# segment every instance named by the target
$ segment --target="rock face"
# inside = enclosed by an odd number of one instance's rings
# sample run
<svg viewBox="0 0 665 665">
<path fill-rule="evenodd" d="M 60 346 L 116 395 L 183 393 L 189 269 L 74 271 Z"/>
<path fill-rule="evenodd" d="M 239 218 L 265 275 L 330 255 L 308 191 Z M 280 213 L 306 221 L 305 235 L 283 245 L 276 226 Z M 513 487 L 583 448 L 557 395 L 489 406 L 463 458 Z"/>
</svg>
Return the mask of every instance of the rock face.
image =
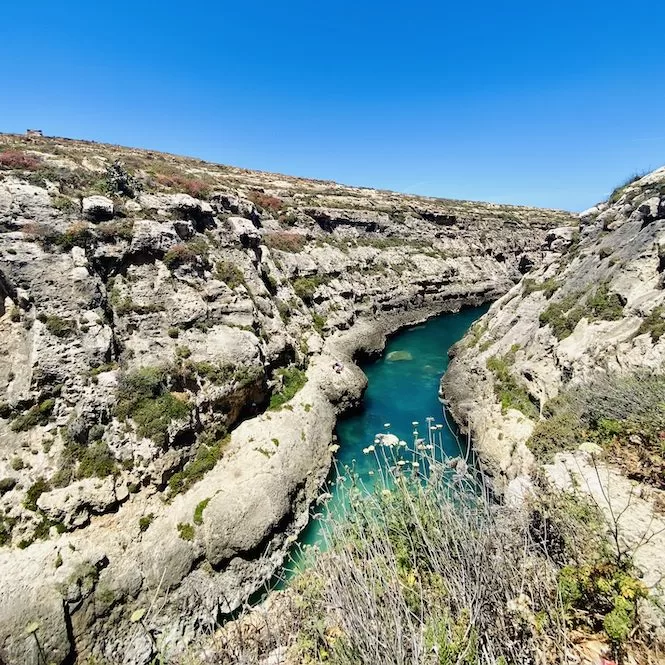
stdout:
<svg viewBox="0 0 665 665">
<path fill-rule="evenodd" d="M 606 516 L 617 538 L 615 545 L 630 555 L 657 602 L 644 618 L 661 640 L 665 637 L 665 616 L 662 611 L 665 532 L 662 473 L 662 426 L 653 411 L 643 422 L 630 419 L 641 404 L 609 412 L 614 389 L 627 379 L 636 386 L 649 380 L 662 380 L 665 357 L 665 167 L 616 190 L 611 199 L 581 214 L 579 228 L 571 235 L 569 228 L 549 231 L 546 240 L 550 248 L 566 248 L 562 255 L 546 255 L 542 265 L 499 299 L 452 351 L 454 356 L 440 388 L 458 423 L 470 433 L 482 465 L 492 475 L 495 489 L 509 500 L 529 492 L 532 478 L 538 470 L 556 486 L 584 491 Z M 566 396 L 585 394 L 598 405 L 594 423 L 575 430 L 604 444 L 567 438 L 572 430 L 565 419 L 555 420 L 557 404 L 575 405 Z M 550 446 L 559 451 L 542 468 L 526 443 L 539 453 L 537 432 L 548 432 Z M 638 401 L 659 400 L 633 389 Z M 653 435 L 661 440 L 652 454 L 650 439 Z M 598 436 L 602 427 L 615 427 Z"/>
<path fill-rule="evenodd" d="M 2 136 L 3 148 L 31 152 L 33 169 L 0 171 L 0 555 L 0 661 L 7 663 L 61 663 L 90 657 L 131 664 L 147 663 L 156 651 L 176 652 L 255 591 L 281 563 L 287 545 L 306 523 L 309 506 L 328 472 L 335 416 L 359 400 L 366 381 L 352 361 L 357 349 L 381 347 L 387 333 L 422 317 L 497 298 L 513 286 L 526 266 L 556 263 L 559 251 L 572 239 L 570 215 L 555 211 L 420 198 L 241 170 L 165 155 L 73 141 Z M 660 212 L 652 201 L 641 214 L 642 221 Z M 346 368 L 339 374 L 331 369 L 337 360 Z"/>
<path fill-rule="evenodd" d="M 608 373 L 661 368 L 665 355 L 665 339 L 651 332 L 665 311 L 665 293 L 663 280 L 665 237 L 665 167 L 622 188 L 613 203 L 603 203 L 581 214 L 577 231 L 554 229 L 547 234 L 548 247 L 568 247 L 563 254 L 546 255 L 542 265 L 499 299 L 454 349 L 454 358 L 442 382 L 442 393 L 447 400 L 458 423 L 469 430 L 488 471 L 495 476 L 498 488 L 528 472 L 533 460 L 525 445 L 538 419 L 542 406 L 566 387 L 586 382 L 600 371 Z M 527 398 L 523 410 L 501 408 L 496 372 L 491 369 L 493 359 L 505 360 L 519 391 Z"/>
</svg>

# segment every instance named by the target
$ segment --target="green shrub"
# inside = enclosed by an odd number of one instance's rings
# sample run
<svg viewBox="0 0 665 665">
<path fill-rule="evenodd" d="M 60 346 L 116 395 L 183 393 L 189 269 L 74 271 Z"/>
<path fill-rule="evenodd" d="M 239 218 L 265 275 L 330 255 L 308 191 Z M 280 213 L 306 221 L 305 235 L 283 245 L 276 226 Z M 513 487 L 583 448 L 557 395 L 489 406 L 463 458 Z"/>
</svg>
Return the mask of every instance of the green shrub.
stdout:
<svg viewBox="0 0 665 665">
<path fill-rule="evenodd" d="M 12 490 L 16 485 L 18 481 L 14 478 L 10 477 L 0 478 L 0 496 Z"/>
<path fill-rule="evenodd" d="M 277 374 L 282 377 L 282 387 L 280 391 L 271 396 L 269 408 L 276 411 L 293 398 L 298 391 L 307 383 L 307 376 L 305 372 L 296 367 L 290 367 L 278 370 Z"/>
<path fill-rule="evenodd" d="M 51 490 L 51 486 L 49 482 L 42 477 L 39 477 L 28 489 L 24 498 L 23 504 L 28 510 L 35 511 L 38 509 L 37 502 L 38 499 L 43 493 Z"/>
<path fill-rule="evenodd" d="M 230 436 L 227 435 L 210 445 L 202 442 L 198 447 L 195 458 L 186 465 L 183 470 L 174 474 L 169 480 L 169 495 L 172 497 L 181 492 L 185 491 L 198 481 L 202 479 L 207 472 L 211 470 L 221 458 L 224 450 L 230 440 Z"/>
<path fill-rule="evenodd" d="M 214 275 L 215 279 L 224 282 L 228 287 L 232 289 L 245 284 L 245 280 L 243 272 L 235 265 L 231 261 L 225 260 L 219 260 L 216 265 Z"/>
<path fill-rule="evenodd" d="M 131 418 L 137 425 L 137 432 L 139 436 L 151 438 L 159 445 L 163 447 L 166 443 L 167 431 L 171 421 L 186 418 L 190 412 L 189 404 L 179 399 L 167 390 L 167 376 L 164 368 L 143 368 L 121 376 L 117 394 L 116 415 L 120 418 Z"/>
<path fill-rule="evenodd" d="M 321 335 L 323 335 L 324 331 L 327 321 L 326 317 L 315 312 L 312 312 L 312 316 L 313 326 L 316 331 Z"/>
<path fill-rule="evenodd" d="M 510 408 L 519 409 L 526 417 L 534 418 L 538 417 L 538 410 L 530 399 L 526 390 L 517 382 L 510 369 L 514 362 L 516 349 L 514 348 L 502 357 L 498 356 L 491 356 L 486 362 L 486 366 L 494 375 L 494 390 L 504 413 Z"/>
<path fill-rule="evenodd" d="M 74 326 L 72 322 L 55 315 L 46 316 L 45 325 L 49 333 L 57 337 L 62 338 L 69 336 L 74 332 Z"/>
<path fill-rule="evenodd" d="M 139 526 L 140 532 L 145 532 L 153 521 L 154 520 L 154 516 L 153 512 L 143 516 L 139 520 Z"/>
<path fill-rule="evenodd" d="M 189 523 L 179 523 L 177 526 L 180 538 L 186 541 L 193 541 L 195 536 L 195 531 L 194 526 Z"/>
<path fill-rule="evenodd" d="M 186 418 L 190 412 L 189 404 L 178 399 L 172 393 L 167 392 L 154 399 L 145 400 L 132 412 L 131 417 L 138 426 L 137 431 L 139 436 L 153 439 L 159 445 L 163 447 L 166 443 L 166 436 L 169 425 L 172 421 Z"/>
<path fill-rule="evenodd" d="M 561 411 L 544 420 L 539 421 L 527 443 L 528 448 L 533 452 L 537 459 L 550 462 L 555 453 L 567 450 L 574 450 L 582 443 L 584 430 L 582 426 L 578 415 L 570 411 Z"/>
<path fill-rule="evenodd" d="M 621 298 L 618 294 L 609 292 L 609 288 L 607 284 L 602 284 L 588 299 L 586 305 L 590 313 L 590 318 L 611 321 L 620 320 L 623 315 L 623 304 Z"/>
<path fill-rule="evenodd" d="M 640 173 L 636 172 L 613 190 L 608 200 L 610 204 L 616 203 L 621 197 L 624 193 L 628 186 L 632 184 L 646 175 L 646 172 L 642 172 Z"/>
<path fill-rule="evenodd" d="M 83 448 L 80 456 L 77 474 L 79 478 L 87 478 L 94 477 L 103 478 L 117 473 L 117 464 L 115 458 L 108 446 L 105 442 L 97 441 L 91 445 Z"/>
<path fill-rule="evenodd" d="M 550 325 L 553 334 L 560 340 L 562 340 L 571 334 L 583 316 L 583 310 L 575 305 L 581 295 L 577 293 L 572 293 L 567 295 L 559 301 L 551 304 L 539 315 L 539 321 L 541 326 Z"/>
<path fill-rule="evenodd" d="M 76 211 L 79 207 L 75 201 L 68 197 L 59 195 L 54 198 L 52 203 L 53 207 L 62 212 L 72 212 Z"/>
<path fill-rule="evenodd" d="M 559 572 L 559 587 L 564 604 L 570 611 L 569 620 L 574 627 L 596 632 L 604 631 L 615 644 L 620 644 L 627 639 L 635 625 L 637 601 L 641 598 L 646 598 L 648 594 L 646 586 L 638 579 L 632 575 L 632 570 L 624 568 L 611 561 L 601 559 L 597 562 L 580 566 L 567 565 Z"/>
<path fill-rule="evenodd" d="M 547 299 L 550 299 L 552 296 L 561 285 L 559 281 L 553 278 L 549 278 L 541 282 L 536 282 L 534 279 L 528 278 L 523 279 L 523 296 L 526 297 L 532 293 L 542 291 Z"/>
<path fill-rule="evenodd" d="M 54 242 L 68 252 L 73 246 L 85 247 L 90 243 L 93 237 L 89 225 L 83 222 L 75 222 L 62 233 L 54 237 Z"/>
<path fill-rule="evenodd" d="M 307 305 L 311 305 L 313 301 L 315 293 L 319 286 L 325 282 L 324 278 L 320 276 L 314 276 L 310 277 L 299 277 L 293 281 L 293 287 L 297 296 L 303 300 Z"/>
<path fill-rule="evenodd" d="M 203 522 L 203 512 L 207 506 L 211 499 L 211 497 L 208 497 L 197 504 L 194 513 L 193 520 L 196 525 L 201 525 Z"/>
<path fill-rule="evenodd" d="M 12 422 L 11 429 L 16 432 L 26 431 L 38 425 L 44 425 L 48 422 L 55 405 L 55 399 L 49 398 L 30 408 L 26 413 L 15 418 Z"/>
<path fill-rule="evenodd" d="M 178 338 L 180 333 L 180 329 L 176 327 L 169 327 L 167 331 L 168 336 L 174 339 Z"/>
<path fill-rule="evenodd" d="M 639 335 L 649 333 L 652 340 L 655 344 L 665 333 L 665 318 L 663 317 L 664 311 L 662 306 L 656 306 L 653 310 L 642 322 L 636 334 Z"/>
</svg>

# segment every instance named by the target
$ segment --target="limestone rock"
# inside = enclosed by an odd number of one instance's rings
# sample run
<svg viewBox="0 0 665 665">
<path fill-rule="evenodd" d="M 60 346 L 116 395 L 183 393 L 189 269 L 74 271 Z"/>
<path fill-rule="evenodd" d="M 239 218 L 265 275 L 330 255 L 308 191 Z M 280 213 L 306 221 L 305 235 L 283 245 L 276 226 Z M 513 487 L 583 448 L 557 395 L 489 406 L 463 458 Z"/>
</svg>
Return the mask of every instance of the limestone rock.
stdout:
<svg viewBox="0 0 665 665">
<path fill-rule="evenodd" d="M 101 221 L 111 219 L 114 213 L 114 209 L 113 202 L 106 197 L 98 195 L 86 197 L 82 200 L 82 212 L 85 217 L 93 221 Z"/>
</svg>

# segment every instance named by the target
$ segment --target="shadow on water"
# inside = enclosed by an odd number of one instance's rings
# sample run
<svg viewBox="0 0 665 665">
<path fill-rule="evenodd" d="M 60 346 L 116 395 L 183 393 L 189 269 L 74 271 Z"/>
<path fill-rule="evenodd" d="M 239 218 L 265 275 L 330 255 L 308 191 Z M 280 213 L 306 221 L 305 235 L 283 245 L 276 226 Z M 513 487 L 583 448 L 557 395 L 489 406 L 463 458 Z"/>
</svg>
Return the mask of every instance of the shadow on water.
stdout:
<svg viewBox="0 0 665 665">
<path fill-rule="evenodd" d="M 326 510 L 334 514 L 343 511 L 336 489 L 337 470 L 353 469 L 362 483 L 370 490 L 374 487 L 376 460 L 373 455 L 364 454 L 363 450 L 372 444 L 377 434 L 388 431 L 409 443 L 413 442 L 413 421 L 417 422 L 421 435 L 426 429 L 426 420 L 429 416 L 445 426 L 441 429 L 442 453 L 450 457 L 467 455 L 465 442 L 460 443 L 452 419 L 446 415 L 438 398 L 440 380 L 448 365 L 448 352 L 451 346 L 462 338 L 474 321 L 487 312 L 488 305 L 436 317 L 422 324 L 402 330 L 390 338 L 383 353 L 379 358 L 360 363 L 368 379 L 368 386 L 360 409 L 340 419 L 336 430 L 339 447 L 334 465 L 328 477 L 327 488 L 332 496 L 325 507 L 314 505 L 310 520 L 289 553 L 284 568 L 266 585 L 268 589 L 283 588 L 303 563 L 303 548 L 316 545 L 322 547 L 322 528 L 317 515 Z M 250 600 L 250 604 L 258 602 L 267 594 L 264 587 Z"/>
</svg>

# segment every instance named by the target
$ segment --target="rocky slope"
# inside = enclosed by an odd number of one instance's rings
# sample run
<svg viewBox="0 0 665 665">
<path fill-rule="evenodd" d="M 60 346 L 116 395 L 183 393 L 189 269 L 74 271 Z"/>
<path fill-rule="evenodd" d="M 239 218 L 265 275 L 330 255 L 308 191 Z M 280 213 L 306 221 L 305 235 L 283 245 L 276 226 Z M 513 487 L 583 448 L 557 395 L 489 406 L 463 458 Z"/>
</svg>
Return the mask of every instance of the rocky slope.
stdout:
<svg viewBox="0 0 665 665">
<path fill-rule="evenodd" d="M 452 351 L 454 358 L 440 388 L 457 421 L 470 432 L 483 466 L 493 476 L 495 489 L 513 496 L 526 492 L 541 465 L 556 485 L 582 488 L 605 511 L 611 523 L 617 522 L 621 546 L 634 555 L 647 583 L 657 595 L 665 570 L 664 460 L 662 444 L 665 433 L 663 416 L 665 343 L 665 294 L 663 276 L 665 265 L 665 167 L 616 189 L 610 200 L 582 213 L 578 229 L 558 233 L 557 243 L 566 248 L 563 254 L 547 256 L 542 265 L 502 296 Z"/>
<path fill-rule="evenodd" d="M 0 661 L 8 663 L 62 663 L 93 656 L 124 663 L 146 663 L 155 650 L 176 650 L 235 608 L 273 572 L 300 528 L 330 466 L 335 416 L 360 398 L 365 379 L 351 360 L 358 349 L 380 348 L 387 333 L 424 316 L 500 297 L 533 265 L 553 265 L 574 218 L 563 212 L 416 197 L 231 168 L 162 154 L 77 141 L 0 135 L 0 390 Z"/>
</svg>

